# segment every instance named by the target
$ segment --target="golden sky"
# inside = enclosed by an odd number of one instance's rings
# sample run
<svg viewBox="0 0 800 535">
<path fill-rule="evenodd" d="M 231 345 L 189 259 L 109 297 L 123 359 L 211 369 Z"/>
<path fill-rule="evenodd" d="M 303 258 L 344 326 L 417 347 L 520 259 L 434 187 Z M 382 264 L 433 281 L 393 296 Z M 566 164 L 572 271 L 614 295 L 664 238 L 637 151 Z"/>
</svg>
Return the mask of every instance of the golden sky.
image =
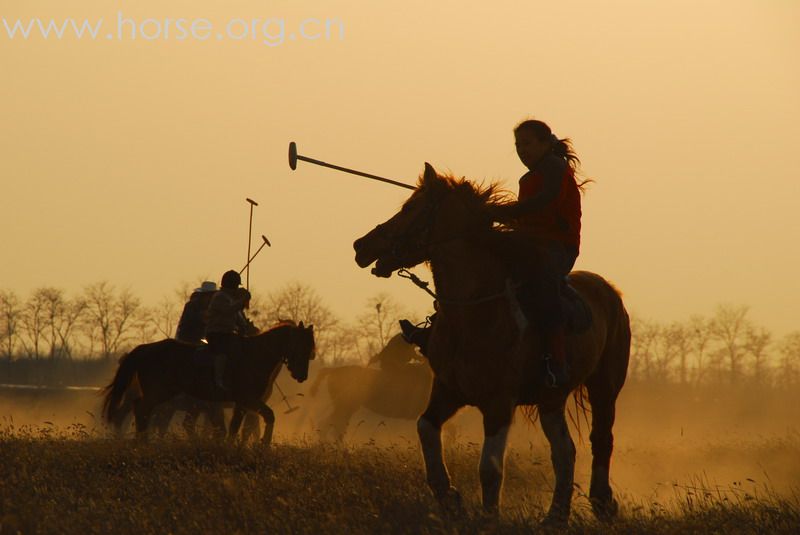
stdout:
<svg viewBox="0 0 800 535">
<path fill-rule="evenodd" d="M 352 241 L 392 214 L 409 194 L 406 190 L 303 164 L 293 173 L 286 164 L 286 144 L 294 139 L 302 154 L 412 183 L 425 163 L 476 179 L 500 179 L 512 190 L 524 169 L 514 152 L 512 127 L 531 115 L 549 123 L 560 137 L 572 137 L 586 174 L 596 180 L 583 200 L 583 248 L 576 267 L 601 273 L 622 288 L 629 308 L 640 316 L 666 321 L 711 312 L 718 302 L 750 304 L 754 318 L 779 333 L 800 328 L 800 228 L 797 153 L 800 137 L 800 2 L 790 0 L 493 2 L 474 7 L 462 1 L 347 2 L 249 1 L 131 1 L 19 2 L 1 0 L 0 15 L 11 26 L 16 19 L 104 19 L 99 38 L 10 37 L 0 19 L 0 182 L 2 186 L 0 287 L 21 293 L 48 284 L 72 291 L 105 279 L 154 303 L 181 284 L 242 267 L 247 250 L 248 196 L 256 200 L 253 235 L 266 234 L 274 244 L 253 264 L 252 290 L 265 293 L 295 279 L 313 285 L 333 310 L 346 317 L 359 313 L 368 297 L 386 291 L 413 310 L 425 311 L 430 299 L 406 281 L 376 279 L 353 263 Z M 336 20 L 344 34 L 314 40 L 299 38 L 268 46 L 261 39 L 215 39 L 216 31 L 233 19 L 284 18 L 287 36 L 308 18 Z M 210 39 L 115 38 L 119 11 L 132 20 L 207 18 L 215 27 Z M 154 36 L 155 21 L 141 25 Z"/>
</svg>

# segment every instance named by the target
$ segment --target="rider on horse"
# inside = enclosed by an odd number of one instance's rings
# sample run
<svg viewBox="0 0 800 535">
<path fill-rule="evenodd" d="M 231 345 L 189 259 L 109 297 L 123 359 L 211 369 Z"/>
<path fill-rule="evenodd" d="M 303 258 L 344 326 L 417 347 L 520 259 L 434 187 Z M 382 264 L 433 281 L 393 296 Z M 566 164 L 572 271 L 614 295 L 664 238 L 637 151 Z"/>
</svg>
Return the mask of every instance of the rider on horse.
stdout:
<svg viewBox="0 0 800 535">
<path fill-rule="evenodd" d="M 176 339 L 190 344 L 197 345 L 201 344 L 206 332 L 206 313 L 212 298 L 217 289 L 216 283 L 212 281 L 204 281 L 199 288 L 195 289 L 186 303 L 179 321 L 175 337 Z"/>
<path fill-rule="evenodd" d="M 415 366 L 414 362 L 421 360 L 413 346 L 407 342 L 402 334 L 397 334 L 390 339 L 382 350 L 370 358 L 369 364 L 379 363 L 381 370 L 392 372 L 403 371 L 408 365 Z"/>
<path fill-rule="evenodd" d="M 236 351 L 236 334 L 244 334 L 248 330 L 250 325 L 243 312 L 251 298 L 249 291 L 241 287 L 241 278 L 238 272 L 231 270 L 223 274 L 221 281 L 221 289 L 215 293 L 208 307 L 208 320 L 206 328 L 206 338 L 214 355 L 214 376 L 216 384 L 221 390 L 227 390 L 224 380 L 225 359 L 234 355 Z"/>
<path fill-rule="evenodd" d="M 548 368 L 549 387 L 558 387 L 568 381 L 565 344 L 566 319 L 561 304 L 562 289 L 578 255 L 580 242 L 581 214 L 580 194 L 584 183 L 576 183 L 575 172 L 579 161 L 573 150 L 569 139 L 559 139 L 543 121 L 527 120 L 519 124 L 514 131 L 517 154 L 529 171 L 520 178 L 518 201 L 497 208 L 493 220 L 530 231 L 536 238 L 542 251 L 543 265 L 532 269 L 526 268 L 519 276 L 521 285 L 518 297 L 520 306 L 525 314 L 543 333 L 545 350 L 544 359 Z M 409 321 L 401 320 L 400 325 L 406 340 L 419 346 L 424 355 L 430 328 L 415 328 Z"/>
</svg>

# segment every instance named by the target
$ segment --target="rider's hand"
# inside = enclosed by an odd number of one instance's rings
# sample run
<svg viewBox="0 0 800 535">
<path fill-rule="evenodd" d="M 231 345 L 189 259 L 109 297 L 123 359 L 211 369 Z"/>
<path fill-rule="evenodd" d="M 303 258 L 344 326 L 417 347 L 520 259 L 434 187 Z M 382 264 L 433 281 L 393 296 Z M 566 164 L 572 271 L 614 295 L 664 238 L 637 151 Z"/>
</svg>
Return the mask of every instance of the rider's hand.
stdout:
<svg viewBox="0 0 800 535">
<path fill-rule="evenodd" d="M 240 299 L 241 299 L 248 302 L 251 300 L 251 294 L 247 289 L 243 288 L 239 288 L 239 295 Z"/>
</svg>

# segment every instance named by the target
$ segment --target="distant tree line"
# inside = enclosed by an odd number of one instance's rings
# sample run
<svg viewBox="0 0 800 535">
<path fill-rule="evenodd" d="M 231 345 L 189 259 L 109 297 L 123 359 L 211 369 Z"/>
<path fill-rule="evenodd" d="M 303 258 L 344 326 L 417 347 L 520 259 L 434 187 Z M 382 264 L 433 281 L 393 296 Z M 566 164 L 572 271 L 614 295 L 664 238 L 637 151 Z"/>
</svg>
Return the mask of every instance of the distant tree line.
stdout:
<svg viewBox="0 0 800 535">
<path fill-rule="evenodd" d="M 184 304 L 191 292 L 192 285 L 185 283 L 156 305 L 147 306 L 127 289 L 118 289 L 108 282 L 98 282 L 71 296 L 59 288 L 42 286 L 23 299 L 10 290 L 0 290 L 0 358 L 8 363 L 20 360 L 49 361 L 97 360 L 111 362 L 135 345 L 173 336 Z M 748 316 L 749 307 L 741 305 L 719 305 L 710 317 L 695 315 L 684 321 L 664 323 L 633 317 L 632 322 L 632 342 L 629 381 L 655 382 L 693 386 L 751 383 L 767 386 L 790 387 L 800 385 L 800 330 L 778 339 Z M 422 316 L 410 314 L 388 295 L 382 294 L 369 299 L 360 315 L 346 322 L 331 310 L 311 286 L 296 281 L 266 294 L 254 294 L 248 314 L 258 327 L 265 328 L 283 319 L 302 320 L 315 325 L 319 359 L 329 365 L 368 361 L 398 330 L 397 320 L 404 317 L 420 320 Z"/>
<path fill-rule="evenodd" d="M 69 296 L 64 290 L 54 287 L 40 287 L 23 299 L 11 290 L 0 290 L 0 358 L 8 362 L 21 359 L 44 360 L 58 360 L 91 359 L 114 360 L 135 345 L 174 336 L 183 306 L 191 292 L 191 285 L 185 284 L 153 306 L 147 306 L 127 289 L 119 289 L 105 281 L 86 286 L 79 294 Z M 292 283 L 265 295 L 254 294 L 247 314 L 260 328 L 267 328 L 281 320 L 302 321 L 315 324 L 318 357 L 331 364 L 366 360 L 383 346 L 390 337 L 398 332 L 397 320 L 410 315 L 385 293 L 374 297 L 365 304 L 364 312 L 351 322 L 345 322 L 327 306 L 313 288 L 303 283 Z"/>
<path fill-rule="evenodd" d="M 632 380 L 698 386 L 721 383 L 734 385 L 748 383 L 764 386 L 793 387 L 800 385 L 800 331 L 792 332 L 777 340 L 768 329 L 756 324 L 748 315 L 749 308 L 743 305 L 719 304 L 711 317 L 695 315 L 684 321 L 661 323 L 633 317 L 631 357 L 628 377 Z"/>
</svg>

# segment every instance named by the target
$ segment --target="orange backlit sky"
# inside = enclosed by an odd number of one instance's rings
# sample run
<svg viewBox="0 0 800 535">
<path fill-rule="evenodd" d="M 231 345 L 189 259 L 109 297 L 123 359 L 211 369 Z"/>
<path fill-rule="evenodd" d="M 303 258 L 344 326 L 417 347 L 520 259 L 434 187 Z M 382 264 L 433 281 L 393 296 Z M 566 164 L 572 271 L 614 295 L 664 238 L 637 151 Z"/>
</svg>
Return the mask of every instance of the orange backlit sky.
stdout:
<svg viewBox="0 0 800 535">
<path fill-rule="evenodd" d="M 149 1 L 2 2 L 0 14 L 8 24 L 33 18 L 105 19 L 100 38 L 10 38 L 0 20 L 0 179 L 2 186 L 0 287 L 22 294 L 45 284 L 76 292 L 89 283 L 105 279 L 153 304 L 178 286 L 243 265 L 247 248 L 248 196 L 258 201 L 253 234 L 266 234 L 275 245 L 255 262 L 251 276 L 253 291 L 265 293 L 295 279 L 312 285 L 334 311 L 346 319 L 359 313 L 370 296 L 387 291 L 412 310 L 425 311 L 430 299 L 404 280 L 378 280 L 353 262 L 352 241 L 394 212 L 408 191 L 305 164 L 290 172 L 285 147 L 293 139 L 305 155 L 412 183 L 425 162 L 476 179 L 500 179 L 513 191 L 523 168 L 514 151 L 512 127 L 530 115 L 547 121 L 558 135 L 572 137 L 586 173 L 596 181 L 584 198 L 583 249 L 576 268 L 600 272 L 620 286 L 633 313 L 664 321 L 711 313 L 718 302 L 752 305 L 752 317 L 779 334 L 800 328 L 796 317 L 800 309 L 800 228 L 797 154 L 800 135 L 800 3 L 791 0 L 491 2 L 472 5 L 454 1 L 354 2 Z M 337 19 L 343 29 L 343 38 L 294 39 L 269 47 L 259 39 L 106 39 L 106 28 L 115 28 L 118 10 L 137 21 L 203 17 L 222 27 L 231 18 L 286 18 L 287 33 L 308 17 Z"/>
</svg>

